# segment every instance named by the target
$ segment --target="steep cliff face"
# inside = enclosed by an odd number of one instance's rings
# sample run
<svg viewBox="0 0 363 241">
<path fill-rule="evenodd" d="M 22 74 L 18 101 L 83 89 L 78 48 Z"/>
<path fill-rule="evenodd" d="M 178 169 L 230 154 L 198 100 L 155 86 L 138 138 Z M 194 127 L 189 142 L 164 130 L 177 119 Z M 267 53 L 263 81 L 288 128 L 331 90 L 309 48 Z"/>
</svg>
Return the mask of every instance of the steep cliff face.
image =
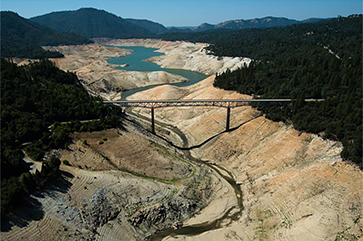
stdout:
<svg viewBox="0 0 363 241">
<path fill-rule="evenodd" d="M 362 205 L 362 172 L 356 167 L 342 160 L 340 156 L 342 149 L 341 143 L 323 139 L 319 136 L 300 132 L 294 129 L 292 125 L 287 125 L 281 122 L 273 122 L 263 117 L 257 117 L 259 112 L 249 107 L 232 109 L 231 118 L 231 126 L 236 127 L 243 123 L 240 127 L 231 132 L 223 133 L 226 119 L 226 109 L 188 108 L 158 109 L 155 116 L 158 120 L 178 127 L 186 136 L 190 145 L 200 144 L 209 137 L 220 134 L 210 141 L 198 148 L 191 150 L 194 157 L 218 164 L 231 171 L 242 188 L 244 211 L 240 220 L 227 227 L 191 237 L 178 236 L 184 240 L 293 240 L 352 240 L 363 236 Z M 218 99 L 247 98 L 237 93 L 218 89 L 212 86 L 213 76 L 196 85 L 180 90 L 183 95 L 182 99 Z M 144 98 L 158 99 L 159 88 L 155 88 L 130 97 L 133 99 Z M 168 136 L 176 143 L 180 143 L 179 139 Z M 142 114 L 144 110 L 136 110 Z M 173 87 L 174 92 L 178 91 Z"/>
</svg>

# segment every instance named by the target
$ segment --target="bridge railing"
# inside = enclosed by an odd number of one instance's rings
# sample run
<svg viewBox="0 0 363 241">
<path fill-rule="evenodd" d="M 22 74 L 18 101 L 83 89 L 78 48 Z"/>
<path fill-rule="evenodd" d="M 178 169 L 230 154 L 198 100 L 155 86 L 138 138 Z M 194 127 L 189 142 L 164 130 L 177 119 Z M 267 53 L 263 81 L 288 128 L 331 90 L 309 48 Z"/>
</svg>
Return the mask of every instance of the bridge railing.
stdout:
<svg viewBox="0 0 363 241">
<path fill-rule="evenodd" d="M 227 108 L 226 123 L 226 131 L 229 131 L 230 125 L 230 109 L 236 107 L 251 105 L 254 106 L 279 105 L 281 105 L 285 103 L 289 103 L 293 101 L 292 99 L 225 99 L 219 100 L 206 99 L 202 100 L 137 100 L 115 101 L 105 101 L 102 103 L 109 104 L 117 104 L 123 107 L 130 107 L 151 108 L 151 132 L 155 134 L 155 125 L 154 110 L 155 108 L 170 107 L 193 107 L 197 106 L 212 107 L 222 107 Z M 303 101 L 310 102 L 317 102 L 324 101 L 324 99 L 306 99 Z"/>
<path fill-rule="evenodd" d="M 292 99 L 224 99 L 220 100 L 220 99 L 216 100 L 210 99 L 200 100 L 140 100 L 108 101 L 104 101 L 105 104 L 117 104 L 123 107 L 130 107 L 151 108 L 174 107 L 193 107 L 197 106 L 204 107 L 202 106 L 211 107 L 221 107 L 230 108 L 250 105 L 254 106 L 267 105 L 279 105 L 292 102 Z M 322 99 L 305 99 L 306 102 L 325 101 Z"/>
</svg>

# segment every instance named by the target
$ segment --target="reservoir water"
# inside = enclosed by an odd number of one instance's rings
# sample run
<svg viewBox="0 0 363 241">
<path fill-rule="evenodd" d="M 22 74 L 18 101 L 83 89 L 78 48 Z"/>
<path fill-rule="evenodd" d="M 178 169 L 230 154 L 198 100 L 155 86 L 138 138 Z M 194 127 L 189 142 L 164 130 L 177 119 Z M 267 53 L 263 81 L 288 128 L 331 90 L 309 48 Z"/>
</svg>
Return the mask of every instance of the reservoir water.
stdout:
<svg viewBox="0 0 363 241">
<path fill-rule="evenodd" d="M 117 69 L 132 71 L 164 71 L 173 74 L 179 75 L 189 79 L 189 82 L 186 82 L 171 84 L 179 87 L 183 87 L 191 85 L 196 83 L 206 78 L 207 76 L 203 74 L 193 71 L 179 69 L 175 69 L 163 68 L 158 65 L 154 63 L 145 61 L 145 60 L 155 56 L 160 56 L 165 54 L 154 51 L 158 50 L 154 48 L 149 48 L 138 46 L 118 46 L 104 45 L 110 47 L 117 47 L 121 49 L 128 49 L 133 50 L 133 54 L 124 57 L 110 58 L 107 63 L 121 65 L 127 64 L 130 66 L 124 67 L 117 67 Z M 122 100 L 124 100 L 129 96 L 137 92 L 143 91 L 152 88 L 156 86 L 156 85 L 133 89 L 122 93 Z"/>
<path fill-rule="evenodd" d="M 148 240 L 155 241 L 159 241 L 166 237 L 174 237 L 178 235 L 194 236 L 209 231 L 221 228 L 223 223 L 230 223 L 239 219 L 242 213 L 243 207 L 243 202 L 241 189 L 234 179 L 232 173 L 223 167 L 194 158 L 191 154 L 189 150 L 183 150 L 185 156 L 194 163 L 198 163 L 202 165 L 205 165 L 214 170 L 221 178 L 225 179 L 234 190 L 235 192 L 239 210 L 238 212 L 233 212 L 235 207 L 230 208 L 223 216 L 211 222 L 188 226 L 184 226 L 179 229 L 168 228 L 161 231 L 148 238 Z M 106 45 L 108 47 L 118 47 L 124 49 L 129 49 L 133 50 L 133 54 L 123 57 L 108 59 L 109 64 L 113 64 L 122 65 L 127 64 L 130 66 L 124 67 L 117 67 L 117 69 L 133 71 L 163 71 L 182 76 L 190 80 L 188 82 L 171 84 L 180 87 L 185 87 L 196 83 L 206 78 L 208 76 L 197 72 L 185 70 L 162 68 L 155 63 L 143 61 L 151 57 L 163 55 L 163 54 L 154 51 L 158 49 L 137 46 L 127 47 L 112 46 Z M 122 97 L 121 100 L 125 100 L 129 96 L 137 92 L 149 89 L 155 87 L 156 86 L 150 86 L 133 89 L 122 93 Z M 188 142 L 186 136 L 179 130 L 175 132 L 183 141 L 183 147 L 188 147 Z"/>
</svg>

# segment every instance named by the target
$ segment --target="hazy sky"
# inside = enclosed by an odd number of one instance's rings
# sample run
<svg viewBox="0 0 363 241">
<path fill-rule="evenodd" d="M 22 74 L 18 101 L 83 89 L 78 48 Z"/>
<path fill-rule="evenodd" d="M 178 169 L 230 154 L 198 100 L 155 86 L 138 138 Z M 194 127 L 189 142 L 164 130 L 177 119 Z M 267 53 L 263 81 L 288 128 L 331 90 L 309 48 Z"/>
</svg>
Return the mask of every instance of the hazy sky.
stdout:
<svg viewBox="0 0 363 241">
<path fill-rule="evenodd" d="M 54 11 L 75 10 L 84 7 L 92 7 L 108 11 L 124 18 L 130 18 L 147 19 L 158 22 L 166 26 L 195 26 L 205 22 L 213 24 L 228 20 L 239 19 L 248 19 L 268 16 L 285 17 L 300 20 L 312 17 L 335 17 L 339 15 L 346 16 L 355 13 L 362 13 L 362 0 L 1 0 L 0 5 L 1 10 L 11 10 L 26 18 L 44 14 Z"/>
</svg>

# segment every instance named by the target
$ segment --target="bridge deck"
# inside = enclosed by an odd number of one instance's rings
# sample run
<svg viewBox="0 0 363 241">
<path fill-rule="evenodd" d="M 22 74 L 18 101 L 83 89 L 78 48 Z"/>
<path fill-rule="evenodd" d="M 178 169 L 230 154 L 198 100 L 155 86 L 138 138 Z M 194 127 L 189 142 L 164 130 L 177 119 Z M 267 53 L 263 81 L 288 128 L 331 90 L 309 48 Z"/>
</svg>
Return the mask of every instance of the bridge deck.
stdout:
<svg viewBox="0 0 363 241">
<path fill-rule="evenodd" d="M 117 104 L 123 107 L 132 107 L 151 108 L 151 132 L 155 134 L 155 123 L 154 110 L 155 108 L 170 107 L 183 107 L 194 106 L 217 107 L 223 107 L 227 108 L 226 123 L 226 131 L 229 131 L 230 125 L 230 108 L 249 105 L 257 106 L 262 105 L 280 105 L 284 103 L 292 102 L 292 99 L 222 99 L 218 100 L 206 99 L 204 100 L 137 100 L 115 101 L 105 101 L 102 103 L 109 104 Z M 322 99 L 305 99 L 306 102 L 325 101 Z"/>
<path fill-rule="evenodd" d="M 137 100 L 115 101 L 105 101 L 102 103 L 109 104 L 117 104 L 123 107 L 133 107 L 150 108 L 173 107 L 203 106 L 218 107 L 223 107 L 230 108 L 249 105 L 280 105 L 284 103 L 292 102 L 292 99 L 204 99 L 200 100 Z M 303 101 L 309 102 L 324 101 L 324 99 L 306 99 Z"/>
</svg>

